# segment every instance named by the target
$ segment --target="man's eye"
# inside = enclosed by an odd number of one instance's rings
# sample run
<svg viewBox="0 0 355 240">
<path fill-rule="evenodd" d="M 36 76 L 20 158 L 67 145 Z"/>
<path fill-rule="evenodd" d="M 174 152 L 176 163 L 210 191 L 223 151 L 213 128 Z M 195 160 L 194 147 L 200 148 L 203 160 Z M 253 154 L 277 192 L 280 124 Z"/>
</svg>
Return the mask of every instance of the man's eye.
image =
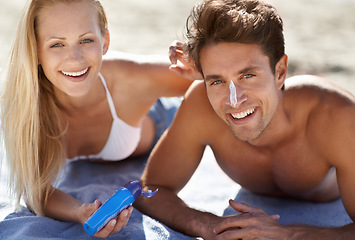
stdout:
<svg viewBox="0 0 355 240">
<path fill-rule="evenodd" d="M 214 81 L 210 84 L 212 85 L 216 85 L 221 83 L 223 81 L 219 80 L 215 80 L 217 81 Z"/>
<path fill-rule="evenodd" d="M 252 74 L 247 74 L 243 76 L 245 77 L 243 78 L 250 78 L 256 76 Z"/>
</svg>

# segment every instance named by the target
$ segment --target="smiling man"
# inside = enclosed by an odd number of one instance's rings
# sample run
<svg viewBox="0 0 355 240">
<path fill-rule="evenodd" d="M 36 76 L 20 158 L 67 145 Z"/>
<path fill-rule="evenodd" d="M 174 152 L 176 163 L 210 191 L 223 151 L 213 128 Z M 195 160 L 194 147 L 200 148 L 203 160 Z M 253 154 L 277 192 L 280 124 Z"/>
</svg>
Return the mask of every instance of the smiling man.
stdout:
<svg viewBox="0 0 355 240">
<path fill-rule="evenodd" d="M 355 237 L 355 227 L 353 223 L 339 228 L 325 228 L 306 226 L 285 226 L 278 223 L 279 215 L 268 216 L 263 210 L 230 200 L 230 205 L 242 214 L 225 217 L 221 217 L 189 208 L 177 195 L 188 181 L 198 166 L 206 146 L 210 146 L 218 163 L 228 176 L 244 188 L 258 194 L 276 197 L 288 197 L 306 201 L 321 202 L 328 202 L 341 197 L 345 208 L 351 219 L 355 220 L 355 189 L 353 185 L 355 181 L 355 99 L 354 95 L 323 79 L 315 76 L 296 76 L 286 80 L 287 64 L 287 57 L 284 52 L 284 42 L 282 20 L 273 7 L 268 4 L 254 0 L 208 0 L 195 7 L 189 20 L 187 49 L 204 81 L 196 81 L 188 91 L 171 127 L 163 136 L 153 151 L 142 177 L 143 184 L 149 188 L 159 187 L 159 194 L 150 199 L 140 199 L 136 205 L 143 212 L 188 235 L 202 237 L 206 239 L 351 239 Z M 184 61 L 181 44 L 171 57 L 175 63 L 176 59 Z"/>
</svg>

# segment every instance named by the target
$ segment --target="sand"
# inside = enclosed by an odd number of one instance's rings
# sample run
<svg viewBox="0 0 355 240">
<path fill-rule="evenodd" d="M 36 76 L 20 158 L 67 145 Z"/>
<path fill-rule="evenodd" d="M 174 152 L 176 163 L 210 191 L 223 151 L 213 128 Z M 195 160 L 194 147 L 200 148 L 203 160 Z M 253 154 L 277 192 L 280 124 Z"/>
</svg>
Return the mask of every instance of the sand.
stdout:
<svg viewBox="0 0 355 240">
<path fill-rule="evenodd" d="M 284 20 L 285 30 L 286 52 L 289 57 L 289 76 L 296 74 L 316 74 L 324 76 L 339 83 L 355 93 L 355 48 L 354 44 L 355 36 L 355 0 L 298 0 L 294 1 L 276 0 L 268 0 L 277 7 Z M 176 39 L 183 40 L 185 21 L 192 6 L 199 1 L 195 0 L 177 0 L 173 1 L 163 0 L 101 0 L 108 14 L 111 37 L 110 49 L 140 54 L 161 54 L 166 55 L 169 44 Z M 5 69 L 13 37 L 19 19 L 22 13 L 26 0 L 0 0 L 0 53 L 0 68 Z"/>
</svg>

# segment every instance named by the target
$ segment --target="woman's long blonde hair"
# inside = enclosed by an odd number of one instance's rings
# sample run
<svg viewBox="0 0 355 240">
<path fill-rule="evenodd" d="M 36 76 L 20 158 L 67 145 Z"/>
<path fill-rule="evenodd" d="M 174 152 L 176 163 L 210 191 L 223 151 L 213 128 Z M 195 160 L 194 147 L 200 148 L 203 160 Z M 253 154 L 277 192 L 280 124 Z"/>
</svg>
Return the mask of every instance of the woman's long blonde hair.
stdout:
<svg viewBox="0 0 355 240">
<path fill-rule="evenodd" d="M 6 81 L 1 99 L 1 124 L 4 144 L 9 171 L 9 190 L 16 197 L 18 206 L 23 196 L 28 207 L 37 215 L 44 215 L 44 207 L 51 192 L 65 164 L 66 154 L 66 149 L 64 136 L 66 124 L 61 118 L 54 94 L 53 87 L 50 81 L 45 76 L 41 67 L 38 63 L 36 32 L 39 11 L 44 7 L 60 3 L 67 3 L 83 1 L 93 4 L 98 13 L 99 26 L 103 35 L 107 32 L 107 19 L 101 3 L 97 0 L 32 0 L 29 4 L 26 11 L 19 24 L 11 54 Z"/>
</svg>

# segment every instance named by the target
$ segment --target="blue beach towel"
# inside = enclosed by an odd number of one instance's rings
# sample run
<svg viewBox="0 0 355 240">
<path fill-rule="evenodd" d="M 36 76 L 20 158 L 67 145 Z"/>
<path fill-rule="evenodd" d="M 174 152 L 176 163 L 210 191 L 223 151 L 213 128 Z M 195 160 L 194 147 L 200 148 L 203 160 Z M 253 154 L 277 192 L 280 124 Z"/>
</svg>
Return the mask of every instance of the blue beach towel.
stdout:
<svg viewBox="0 0 355 240">
<path fill-rule="evenodd" d="M 343 226 L 352 222 L 346 211 L 340 198 L 334 201 L 322 203 L 315 203 L 307 201 L 303 201 L 286 198 L 277 198 L 258 195 L 244 189 L 241 189 L 235 197 L 235 201 L 246 203 L 254 207 L 261 208 L 269 215 L 276 214 L 280 215 L 279 223 L 285 225 L 304 224 L 323 227 L 336 227 Z M 225 210 L 224 215 L 230 215 L 235 214 L 235 210 L 230 206 Z"/>
<path fill-rule="evenodd" d="M 260 196 L 243 189 L 237 184 L 230 180 L 222 171 L 216 163 L 211 151 L 208 147 L 200 165 L 191 179 L 179 195 L 189 206 L 202 210 L 212 212 L 218 215 L 233 215 L 237 212 L 227 205 L 230 198 L 262 209 L 269 214 L 277 214 L 281 216 L 279 223 L 284 224 L 309 224 L 319 226 L 341 226 L 352 222 L 344 209 L 341 199 L 327 203 L 314 203 L 289 199 Z M 115 162 L 100 163 L 88 162 L 73 162 L 68 165 L 65 176 L 57 187 L 84 202 L 92 202 L 96 199 L 104 201 L 108 198 L 120 187 L 130 180 L 139 179 L 146 163 L 146 157 Z M 57 221 L 49 218 L 36 216 L 24 207 L 20 212 L 9 214 L 0 224 L 0 239 L 27 239 L 97 239 L 87 235 L 80 223 L 66 222 Z M 142 240 L 177 239 L 181 240 L 194 239 L 174 231 L 163 224 L 141 213 L 135 209 L 126 227 L 116 234 L 112 235 L 108 239 Z M 6 205 L 0 203 L 0 209 Z"/>
<path fill-rule="evenodd" d="M 100 199 L 103 202 L 107 199 L 120 187 L 131 180 L 139 179 L 146 162 L 146 158 L 140 158 L 136 159 L 130 159 L 119 162 L 96 163 L 83 161 L 73 162 L 68 165 L 65 176 L 58 186 L 58 188 L 78 199 L 85 202 L 92 202 L 96 199 Z M 36 216 L 24 207 L 19 212 L 8 215 L 4 220 L 0 222 L 0 239 L 19 239 L 23 240 L 40 239 L 99 239 L 90 236 L 83 230 L 83 226 L 79 223 L 58 221 L 45 217 Z M 194 239 L 176 232 L 170 229 L 158 222 L 142 214 L 136 208 L 132 214 L 127 226 L 117 233 L 106 239 L 126 239 L 124 240 L 155 239 L 177 239 L 181 240 Z"/>
</svg>

